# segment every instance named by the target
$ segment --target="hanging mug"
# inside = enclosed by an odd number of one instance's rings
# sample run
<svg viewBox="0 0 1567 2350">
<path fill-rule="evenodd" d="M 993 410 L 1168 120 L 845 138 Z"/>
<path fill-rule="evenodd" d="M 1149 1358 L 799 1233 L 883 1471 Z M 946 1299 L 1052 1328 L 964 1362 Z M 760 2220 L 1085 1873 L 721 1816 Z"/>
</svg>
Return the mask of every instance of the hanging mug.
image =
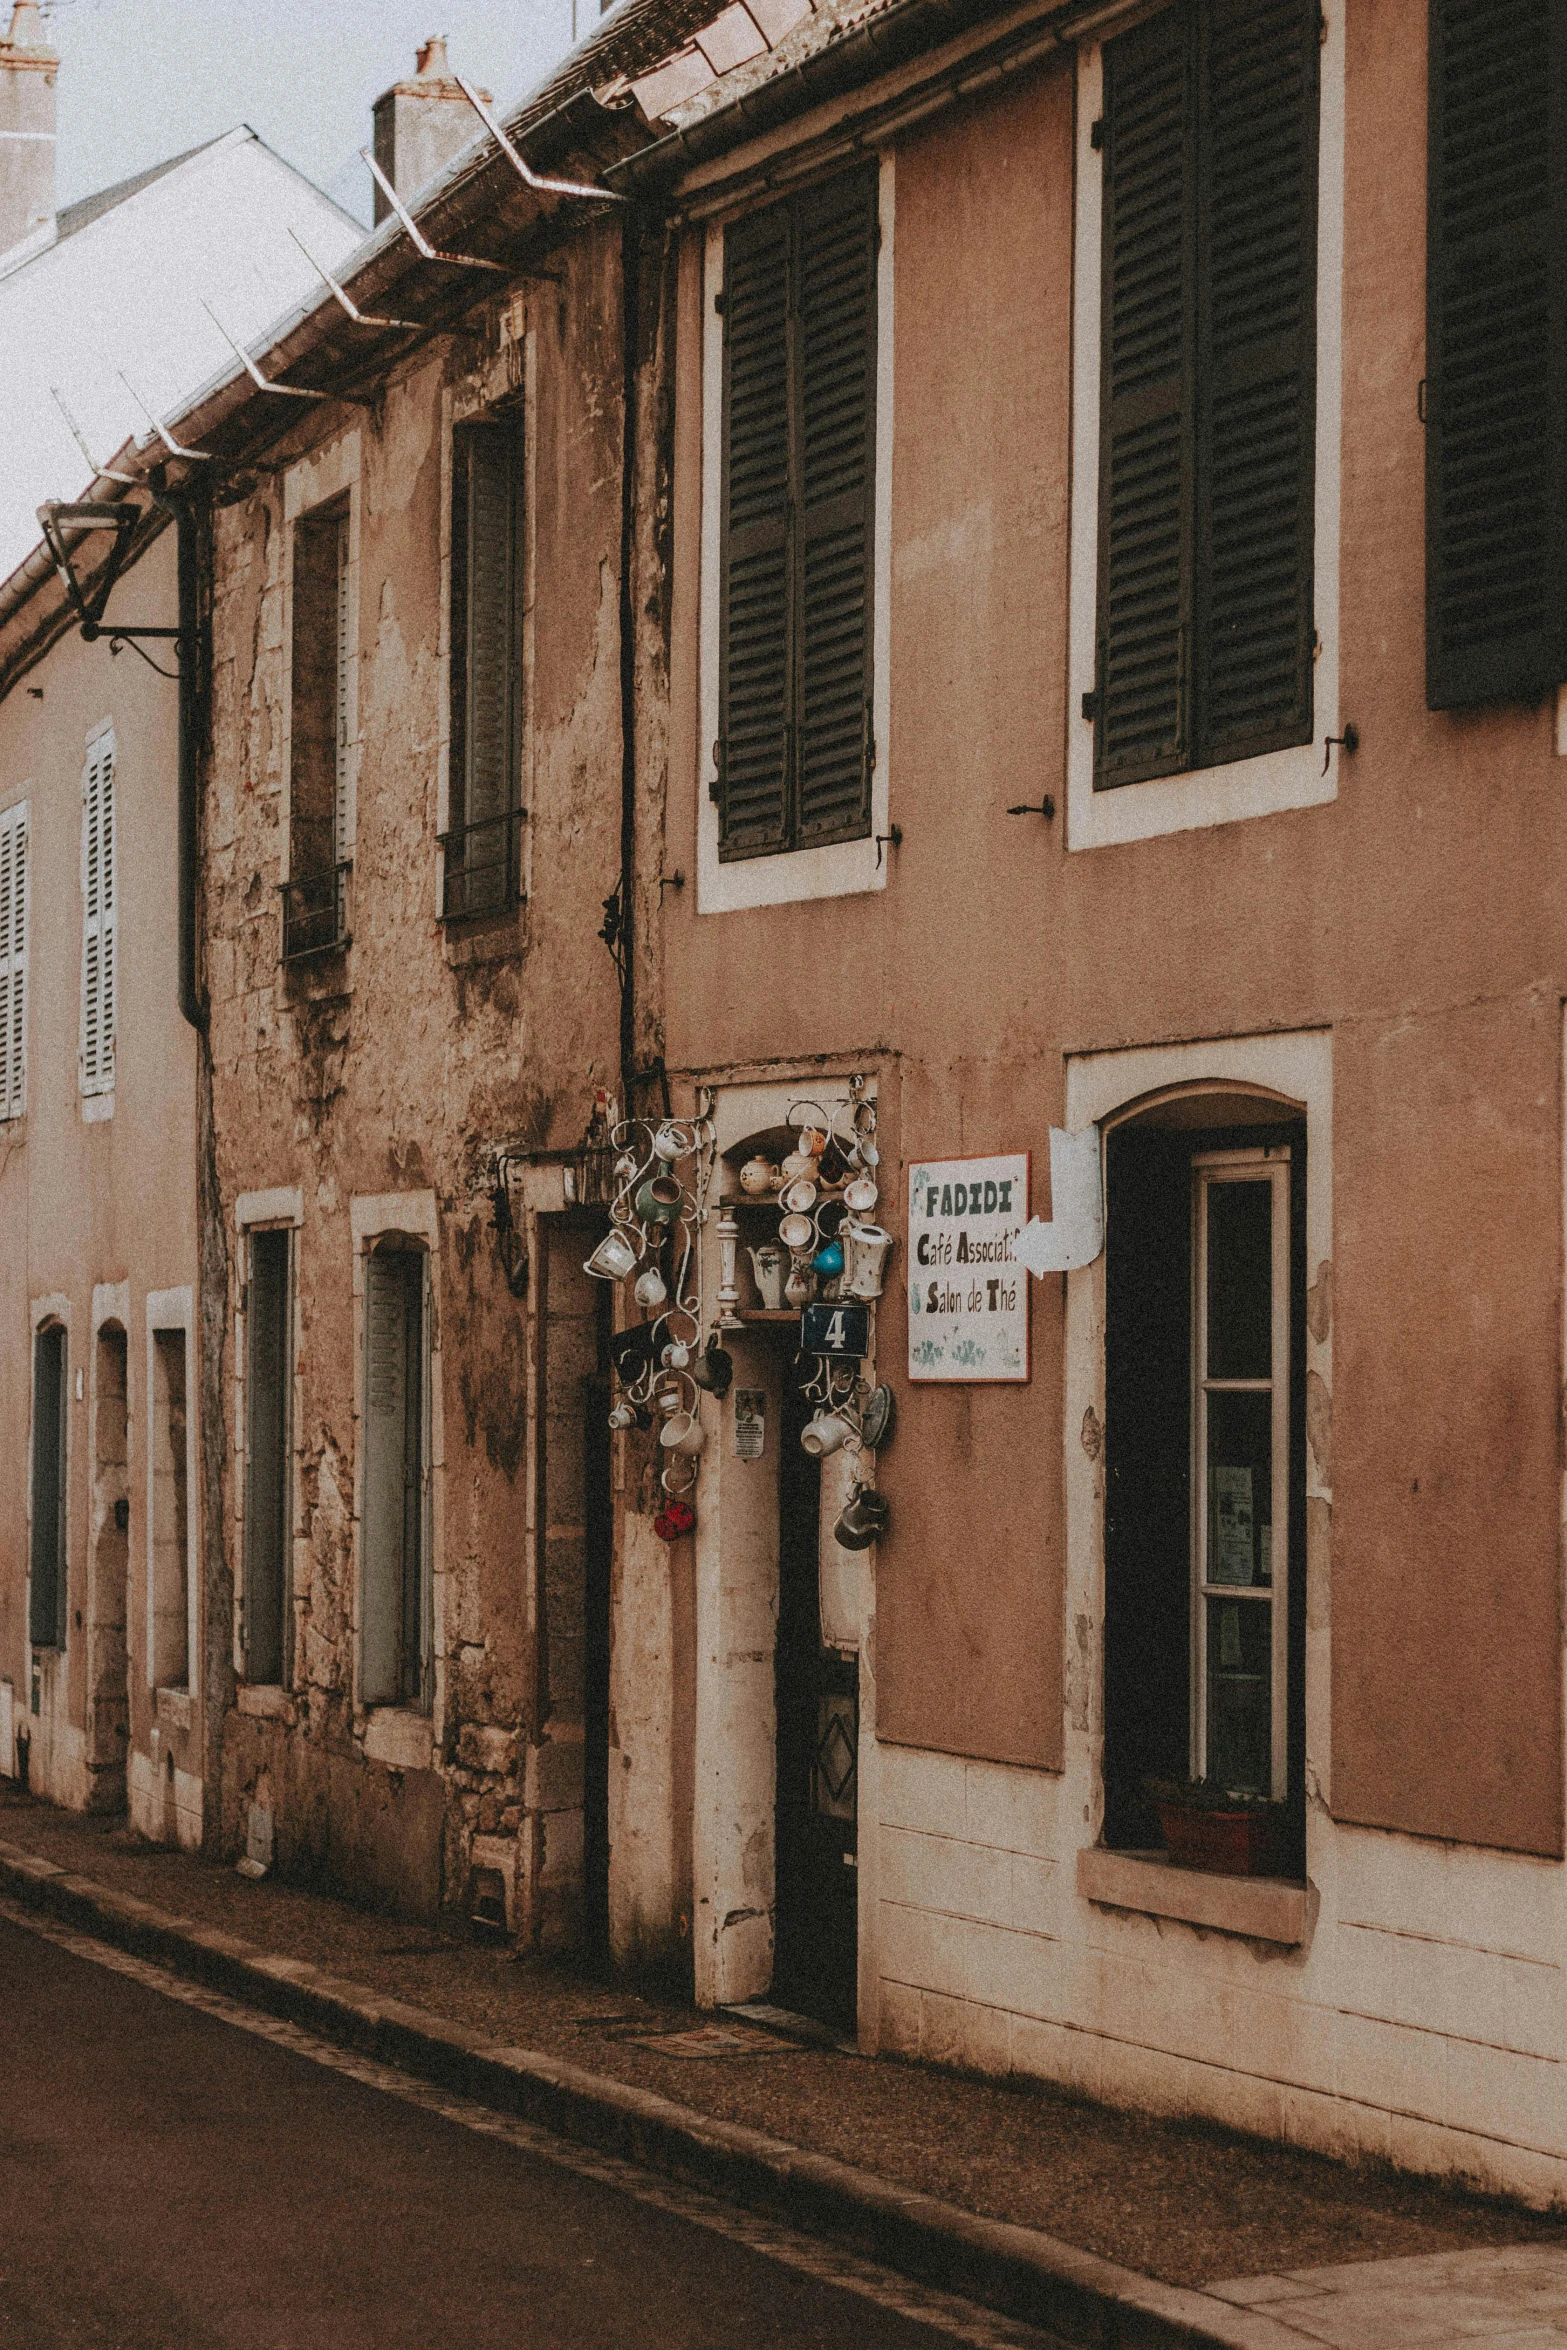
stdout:
<svg viewBox="0 0 1567 2350">
<path fill-rule="evenodd" d="M 851 1422 L 840 1414 L 824 1409 L 817 1413 L 801 1432 L 802 1448 L 813 1458 L 823 1458 L 837 1451 L 855 1433 Z"/>
<path fill-rule="evenodd" d="M 653 1308 L 665 1302 L 668 1293 L 661 1275 L 656 1268 L 650 1266 L 640 1274 L 635 1284 L 633 1293 L 637 1303 L 645 1308 Z"/>
<path fill-rule="evenodd" d="M 845 1223 L 841 1235 L 845 1253 L 844 1295 L 863 1300 L 877 1299 L 882 1293 L 886 1263 L 893 1243 L 893 1236 L 878 1226 Z"/>
<path fill-rule="evenodd" d="M 663 1448 L 687 1456 L 700 1455 L 705 1443 L 705 1434 L 695 1412 L 678 1408 L 667 1417 L 660 1431 L 660 1443 Z"/>
<path fill-rule="evenodd" d="M 801 1211 L 784 1216 L 780 1224 L 779 1239 L 792 1253 L 809 1250 L 815 1235 L 815 1228 L 810 1216 Z"/>
<path fill-rule="evenodd" d="M 808 1214 L 815 1205 L 817 1197 L 817 1185 L 810 1177 L 798 1176 L 791 1181 L 781 1195 L 781 1205 L 792 1214 Z"/>
<path fill-rule="evenodd" d="M 667 1168 L 679 1159 L 686 1146 L 677 1129 L 671 1124 L 666 1124 L 659 1129 L 653 1138 L 653 1153 Z"/>
<path fill-rule="evenodd" d="M 690 1366 L 690 1375 L 698 1386 L 720 1397 L 726 1393 L 733 1380 L 733 1358 L 714 1339 L 710 1339 L 706 1348 L 694 1356 Z"/>
<path fill-rule="evenodd" d="M 626 1234 L 617 1227 L 612 1229 L 599 1243 L 584 1264 L 584 1271 L 597 1278 L 617 1282 L 625 1279 L 634 1269 L 638 1261 L 638 1253 Z"/>
<path fill-rule="evenodd" d="M 856 1215 L 867 1216 L 875 1209 L 879 1197 L 876 1184 L 867 1175 L 858 1175 L 848 1183 L 843 1192 L 844 1206 Z"/>
<path fill-rule="evenodd" d="M 784 1300 L 785 1255 L 777 1244 L 767 1243 L 747 1250 L 764 1309 L 771 1311 L 781 1310 Z"/>
</svg>

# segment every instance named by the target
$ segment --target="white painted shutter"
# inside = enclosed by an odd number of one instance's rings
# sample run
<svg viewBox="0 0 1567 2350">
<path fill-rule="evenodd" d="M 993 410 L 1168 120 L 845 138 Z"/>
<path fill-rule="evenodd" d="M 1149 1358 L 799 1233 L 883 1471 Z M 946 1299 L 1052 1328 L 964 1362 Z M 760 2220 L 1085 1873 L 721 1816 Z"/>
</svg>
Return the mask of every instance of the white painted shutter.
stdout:
<svg viewBox="0 0 1567 2350">
<path fill-rule="evenodd" d="M 28 811 L 25 802 L 0 815 L 0 1121 L 21 1116 L 25 1102 L 26 977 Z"/>
<path fill-rule="evenodd" d="M 82 784 L 83 955 L 80 1058 L 80 1089 L 83 1095 L 98 1095 L 114 1089 L 117 985 L 117 870 L 114 793 L 115 743 L 112 731 L 105 731 L 90 743 Z"/>
<path fill-rule="evenodd" d="M 334 726 L 335 730 L 334 855 L 337 864 L 348 860 L 348 804 L 351 716 L 349 694 L 350 619 L 349 604 L 349 517 L 345 514 L 339 518 L 336 547 L 335 614 L 336 641 Z"/>
</svg>

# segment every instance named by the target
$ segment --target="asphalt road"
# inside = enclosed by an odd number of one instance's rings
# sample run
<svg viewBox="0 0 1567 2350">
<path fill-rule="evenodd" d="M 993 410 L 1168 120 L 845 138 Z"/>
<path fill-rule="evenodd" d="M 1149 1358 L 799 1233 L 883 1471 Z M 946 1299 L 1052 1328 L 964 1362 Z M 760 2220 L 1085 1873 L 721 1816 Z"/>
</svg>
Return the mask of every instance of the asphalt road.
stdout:
<svg viewBox="0 0 1567 2350">
<path fill-rule="evenodd" d="M 953 2335 L 628 2194 L 353 2078 L 0 1920 L 0 2345 L 49 2350 L 447 2350 L 841 2350 L 951 2350 Z"/>
</svg>

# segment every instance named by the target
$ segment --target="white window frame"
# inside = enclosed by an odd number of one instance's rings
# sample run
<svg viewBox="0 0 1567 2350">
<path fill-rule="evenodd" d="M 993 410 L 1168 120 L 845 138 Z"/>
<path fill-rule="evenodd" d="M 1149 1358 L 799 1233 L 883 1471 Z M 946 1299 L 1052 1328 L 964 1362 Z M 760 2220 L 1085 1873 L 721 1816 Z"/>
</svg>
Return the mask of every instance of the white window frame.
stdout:
<svg viewBox="0 0 1567 2350">
<path fill-rule="evenodd" d="M 30 803 L 25 798 L 0 811 L 0 1124 L 22 1118 L 26 1110 L 28 929 L 30 918 Z"/>
<path fill-rule="evenodd" d="M 700 760 L 697 784 L 697 912 L 702 915 L 886 889 L 889 880 L 891 571 L 894 412 L 894 298 L 895 158 L 890 148 L 879 156 L 873 556 L 872 724 L 875 747 L 869 837 L 844 843 L 758 855 L 726 863 L 720 860 L 719 810 L 711 795 L 716 776 L 713 748 L 719 734 L 724 323 L 715 303 L 723 288 L 725 228 L 736 215 L 731 212 L 707 230 L 703 272 L 702 425 L 702 542 L 700 596 Z"/>
<path fill-rule="evenodd" d="M 1208 1776 L 1208 1601 L 1215 1598 L 1271 1608 L 1270 1639 L 1271 1794 L 1279 1802 L 1288 1794 L 1288 1740 L 1287 1735 L 1289 1580 L 1291 1166 L 1288 1146 L 1201 1153 L 1192 1162 L 1191 1640 L 1190 1645 L 1191 1778 L 1196 1782 Z M 1207 1368 L 1208 1316 L 1208 1193 L 1215 1183 L 1264 1182 L 1271 1190 L 1271 1375 L 1266 1381 L 1211 1378 Z M 1271 1586 L 1248 1586 L 1213 1583 L 1207 1577 L 1208 1507 L 1208 1402 L 1212 1393 L 1266 1392 L 1271 1394 Z"/>
<path fill-rule="evenodd" d="M 1094 789 L 1094 725 L 1081 711 L 1096 682 L 1101 382 L 1103 151 L 1093 146 L 1093 129 L 1103 115 L 1103 44 L 1084 43 L 1078 59 L 1067 791 L 1067 851 L 1087 850 L 1330 802 L 1337 798 L 1340 751 L 1324 752 L 1325 738 L 1341 735 L 1339 647 L 1344 188 L 1345 7 L 1342 0 L 1326 0 L 1321 68 L 1318 179 L 1317 391 L 1314 547 L 1314 597 L 1318 650 L 1313 681 L 1313 741 L 1234 762 L 1104 790 Z"/>
<path fill-rule="evenodd" d="M 346 536 L 339 575 L 336 782 L 334 839 L 337 862 L 353 862 L 357 825 L 357 785 L 362 745 L 359 715 L 361 494 L 361 435 L 354 429 L 297 463 L 283 477 L 283 505 L 287 549 L 282 651 L 284 668 L 282 767 L 284 820 L 281 831 L 281 881 L 292 879 L 291 840 L 293 581 L 296 524 L 337 500 L 344 501 Z"/>
<path fill-rule="evenodd" d="M 88 734 L 81 783 L 80 879 L 82 896 L 82 944 L 78 1071 L 84 1119 L 111 1116 L 117 1072 L 119 978 L 118 753 L 113 722 L 106 719 Z M 97 1043 L 91 1045 L 93 992 L 89 984 L 90 948 L 97 942 Z M 93 872 L 93 790 L 97 776 L 101 776 L 97 872 Z"/>
</svg>

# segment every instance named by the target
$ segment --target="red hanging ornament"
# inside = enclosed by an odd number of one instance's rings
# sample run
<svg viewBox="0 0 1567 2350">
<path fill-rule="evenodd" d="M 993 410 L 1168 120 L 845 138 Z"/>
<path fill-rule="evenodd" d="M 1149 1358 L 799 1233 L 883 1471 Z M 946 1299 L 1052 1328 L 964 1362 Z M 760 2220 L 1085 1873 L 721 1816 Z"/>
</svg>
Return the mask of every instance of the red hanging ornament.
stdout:
<svg viewBox="0 0 1567 2350">
<path fill-rule="evenodd" d="M 669 1499 L 653 1519 L 653 1530 L 660 1538 L 671 1542 L 690 1534 L 696 1526 L 696 1513 L 689 1503 L 677 1497 Z"/>
</svg>

